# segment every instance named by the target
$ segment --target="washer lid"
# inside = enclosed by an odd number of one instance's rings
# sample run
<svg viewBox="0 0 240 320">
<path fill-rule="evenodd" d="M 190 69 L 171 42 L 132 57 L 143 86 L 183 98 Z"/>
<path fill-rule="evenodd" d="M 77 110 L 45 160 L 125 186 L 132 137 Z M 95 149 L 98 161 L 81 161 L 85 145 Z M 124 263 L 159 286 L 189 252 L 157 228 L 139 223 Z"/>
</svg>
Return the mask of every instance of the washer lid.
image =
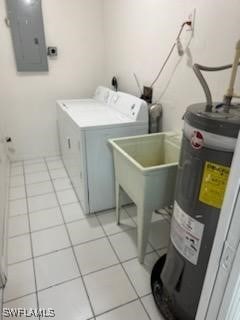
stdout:
<svg viewBox="0 0 240 320">
<path fill-rule="evenodd" d="M 237 138 L 240 128 L 240 105 L 231 106 L 229 113 L 215 111 L 211 112 L 205 112 L 206 105 L 202 103 L 197 104 L 193 104 L 188 107 L 184 116 L 184 120 L 190 125 L 195 128 L 197 128 L 212 133 L 223 136 Z"/>
<path fill-rule="evenodd" d="M 78 111 L 92 110 L 94 110 L 102 107 L 106 107 L 106 104 L 102 102 L 98 101 L 97 101 L 94 99 L 73 99 L 71 100 L 58 100 L 57 103 L 62 109 L 66 111 L 69 109 L 75 110 Z"/>
<path fill-rule="evenodd" d="M 89 110 L 88 112 L 84 112 L 76 113 L 72 111 L 69 112 L 70 117 L 81 127 L 94 127 L 99 126 L 114 125 L 134 122 L 134 120 L 129 118 L 126 116 L 122 114 L 107 107 L 104 108 L 104 110 Z"/>
<path fill-rule="evenodd" d="M 78 104 L 74 105 L 69 102 L 65 103 L 65 107 L 61 107 L 77 125 L 81 128 L 95 127 L 104 126 L 115 125 L 119 125 L 136 122 L 132 119 L 125 115 L 112 108 L 105 105 L 106 104 L 92 103 L 92 101 L 89 103 Z"/>
</svg>

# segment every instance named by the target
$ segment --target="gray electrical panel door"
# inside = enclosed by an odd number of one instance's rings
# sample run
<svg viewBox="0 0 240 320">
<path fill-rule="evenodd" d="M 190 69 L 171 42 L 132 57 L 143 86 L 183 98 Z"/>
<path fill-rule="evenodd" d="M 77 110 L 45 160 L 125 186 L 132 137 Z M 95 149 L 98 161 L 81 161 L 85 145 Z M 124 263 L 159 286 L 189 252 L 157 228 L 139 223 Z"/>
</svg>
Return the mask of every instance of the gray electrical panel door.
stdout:
<svg viewBox="0 0 240 320">
<path fill-rule="evenodd" d="M 43 22 L 41 0 L 6 0 L 8 15 L 15 54 L 17 69 L 20 72 L 25 72 L 48 71 L 48 64 Z"/>
</svg>

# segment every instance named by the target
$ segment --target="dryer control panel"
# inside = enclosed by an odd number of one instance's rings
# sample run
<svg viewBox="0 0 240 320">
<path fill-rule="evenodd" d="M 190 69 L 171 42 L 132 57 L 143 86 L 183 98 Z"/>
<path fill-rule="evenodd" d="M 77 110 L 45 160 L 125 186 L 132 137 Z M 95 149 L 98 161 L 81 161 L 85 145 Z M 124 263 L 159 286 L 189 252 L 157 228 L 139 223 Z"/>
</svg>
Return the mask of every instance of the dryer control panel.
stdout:
<svg viewBox="0 0 240 320">
<path fill-rule="evenodd" d="M 148 108 L 147 103 L 143 100 L 132 95 L 123 92 L 119 92 L 113 91 L 105 87 L 100 86 L 96 90 L 94 97 L 96 100 L 104 103 L 113 108 L 119 112 L 127 116 L 135 121 L 141 121 L 145 122 L 148 121 Z"/>
</svg>

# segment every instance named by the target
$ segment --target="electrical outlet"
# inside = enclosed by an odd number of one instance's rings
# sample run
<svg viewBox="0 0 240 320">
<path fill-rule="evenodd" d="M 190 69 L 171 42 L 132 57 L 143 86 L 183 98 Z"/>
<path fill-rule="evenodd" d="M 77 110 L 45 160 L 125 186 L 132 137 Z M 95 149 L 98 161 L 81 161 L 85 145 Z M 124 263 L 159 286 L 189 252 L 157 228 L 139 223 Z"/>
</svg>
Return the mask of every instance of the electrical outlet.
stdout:
<svg viewBox="0 0 240 320">
<path fill-rule="evenodd" d="M 196 17 L 196 9 L 194 8 L 190 14 L 188 16 L 188 21 L 191 21 L 191 27 L 190 25 L 187 29 L 187 31 L 192 31 L 190 32 L 194 33 L 195 15 Z"/>
<path fill-rule="evenodd" d="M 51 57 L 57 57 L 58 53 L 57 47 L 51 47 L 53 46 L 49 47 L 48 47 L 47 51 L 47 55 Z"/>
</svg>

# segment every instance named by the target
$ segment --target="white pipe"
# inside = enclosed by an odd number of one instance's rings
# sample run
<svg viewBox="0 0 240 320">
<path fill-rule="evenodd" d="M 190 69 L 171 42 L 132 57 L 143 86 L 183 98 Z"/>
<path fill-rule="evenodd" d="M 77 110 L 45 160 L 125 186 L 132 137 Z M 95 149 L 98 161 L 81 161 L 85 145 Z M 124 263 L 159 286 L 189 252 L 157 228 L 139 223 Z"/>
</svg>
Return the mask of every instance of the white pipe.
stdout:
<svg viewBox="0 0 240 320">
<path fill-rule="evenodd" d="M 237 96 L 238 95 L 234 94 L 234 86 L 236 79 L 238 65 L 240 58 L 240 40 L 239 40 L 236 45 L 236 51 L 233 65 L 232 70 L 230 81 L 229 87 L 227 91 L 226 96 L 229 97 Z"/>
</svg>

